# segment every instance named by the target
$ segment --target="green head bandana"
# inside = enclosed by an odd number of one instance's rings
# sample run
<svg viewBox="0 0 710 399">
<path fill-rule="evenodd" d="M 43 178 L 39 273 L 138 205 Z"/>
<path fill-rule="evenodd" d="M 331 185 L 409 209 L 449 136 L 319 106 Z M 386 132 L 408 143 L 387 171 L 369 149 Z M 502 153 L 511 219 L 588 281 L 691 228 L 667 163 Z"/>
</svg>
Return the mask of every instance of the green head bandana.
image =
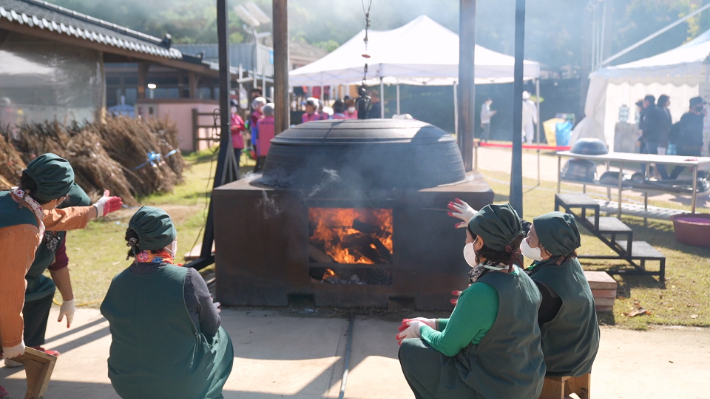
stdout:
<svg viewBox="0 0 710 399">
<path fill-rule="evenodd" d="M 488 205 L 479 210 L 473 218 L 468 222 L 468 228 L 472 235 L 476 235 L 482 237 L 486 246 L 494 250 L 500 251 L 504 251 L 506 246 L 510 244 L 518 235 L 522 234 L 522 226 L 521 221 L 516 212 L 509 203 L 499 205 Z"/>
<path fill-rule="evenodd" d="M 177 234 L 170 216 L 164 211 L 160 209 L 146 206 L 142 206 L 134 215 L 129 222 L 129 228 L 133 229 L 138 235 L 139 239 L 138 244 L 138 249 L 142 251 L 147 250 L 159 250 L 171 244 L 175 239 Z"/>
<path fill-rule="evenodd" d="M 578 228 L 573 216 L 569 214 L 558 212 L 552 212 L 540 216 L 533 219 L 533 224 L 539 240 L 543 247 L 554 256 L 566 256 L 572 253 L 573 251 L 581 246 L 581 240 Z"/>
<path fill-rule="evenodd" d="M 66 195 L 70 190 L 74 181 L 74 173 L 70 163 L 66 160 L 52 153 L 48 153 L 39 156 L 29 163 L 24 171 L 29 176 L 34 180 L 37 185 L 37 191 L 31 194 L 41 202 L 58 199 Z"/>
<path fill-rule="evenodd" d="M 78 185 L 75 182 L 71 187 L 71 188 L 68 194 L 67 194 L 69 198 L 61 204 L 60 204 L 59 208 L 63 208 L 79 206 L 87 206 L 91 205 L 91 200 L 83 189 Z"/>
</svg>

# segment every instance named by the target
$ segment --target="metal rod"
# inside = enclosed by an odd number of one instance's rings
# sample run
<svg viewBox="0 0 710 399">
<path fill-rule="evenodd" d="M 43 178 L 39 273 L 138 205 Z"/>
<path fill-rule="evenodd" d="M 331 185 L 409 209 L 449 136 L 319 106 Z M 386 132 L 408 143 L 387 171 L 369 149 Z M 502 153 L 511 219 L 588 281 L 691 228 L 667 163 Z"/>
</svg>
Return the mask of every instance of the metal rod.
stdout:
<svg viewBox="0 0 710 399">
<path fill-rule="evenodd" d="M 384 86 L 383 79 L 384 78 L 380 77 L 380 116 L 383 120 L 385 118 L 384 95 Z"/>
<path fill-rule="evenodd" d="M 453 85 L 454 107 L 454 132 L 458 137 L 458 130 L 459 132 L 458 125 L 458 109 L 457 88 L 457 84 L 455 81 Z"/>
<path fill-rule="evenodd" d="M 560 193 L 561 191 L 561 155 L 558 155 L 558 178 L 557 189 L 557 193 Z"/>
<path fill-rule="evenodd" d="M 476 0 L 460 0 L 459 27 L 459 56 L 457 93 L 458 117 L 457 123 L 458 131 L 457 141 L 464 161 L 464 167 L 466 172 L 473 170 L 473 141 L 475 129 L 475 65 L 474 61 L 475 55 Z"/>
<path fill-rule="evenodd" d="M 639 41 L 623 50 L 604 60 L 600 63 L 600 67 L 605 65 L 629 52 L 678 25 L 700 13 L 710 8 L 710 2 L 704 6 L 700 8 L 680 19 L 672 23 Z"/>
<path fill-rule="evenodd" d="M 347 344 L 346 351 L 345 361 L 343 374 L 341 380 L 341 384 L 339 396 L 339 399 L 343 399 L 344 397 L 347 381 L 349 370 L 349 366 L 350 358 L 352 343 L 352 339 L 354 327 L 354 314 L 351 310 L 350 317 L 348 335 L 348 340 Z"/>
<path fill-rule="evenodd" d="M 398 116 L 401 113 L 400 108 L 400 85 L 401 84 L 397 83 L 396 88 L 396 101 L 397 99 L 396 108 Z"/>
<path fill-rule="evenodd" d="M 537 117 L 536 121 L 537 127 L 537 143 L 538 147 L 540 146 L 541 123 L 540 118 L 540 84 L 539 79 L 535 79 L 536 91 L 536 102 L 537 107 L 536 111 Z M 538 185 L 542 184 L 541 183 L 541 171 L 540 149 L 538 148 L 537 151 L 537 173 Z"/>
<path fill-rule="evenodd" d="M 513 208 L 517 211 L 518 215 L 523 215 L 522 170 L 522 113 L 523 102 L 522 98 L 523 86 L 524 49 L 525 27 L 525 0 L 516 0 L 515 23 L 515 54 L 513 102 L 513 134 L 510 192 L 510 202 Z"/>
<path fill-rule="evenodd" d="M 697 197 L 697 178 L 698 166 L 696 165 L 692 167 L 693 173 L 692 172 L 693 182 L 693 191 L 692 198 L 691 213 L 695 213 L 696 209 Z"/>
<path fill-rule="evenodd" d="M 622 188 L 623 174 L 624 162 L 622 161 L 620 165 L 619 175 L 618 182 L 618 217 L 620 220 L 622 213 Z"/>
</svg>

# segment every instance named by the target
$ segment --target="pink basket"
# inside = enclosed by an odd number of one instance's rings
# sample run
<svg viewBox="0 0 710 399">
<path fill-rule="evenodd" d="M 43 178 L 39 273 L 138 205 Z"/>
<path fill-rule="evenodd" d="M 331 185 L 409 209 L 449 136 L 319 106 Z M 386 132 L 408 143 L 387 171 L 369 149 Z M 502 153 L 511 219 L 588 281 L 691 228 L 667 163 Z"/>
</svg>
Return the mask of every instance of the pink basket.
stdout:
<svg viewBox="0 0 710 399">
<path fill-rule="evenodd" d="M 703 247 L 710 247 L 710 214 L 681 214 L 672 216 L 671 219 L 674 223 L 675 237 L 678 242 L 694 246 Z"/>
</svg>

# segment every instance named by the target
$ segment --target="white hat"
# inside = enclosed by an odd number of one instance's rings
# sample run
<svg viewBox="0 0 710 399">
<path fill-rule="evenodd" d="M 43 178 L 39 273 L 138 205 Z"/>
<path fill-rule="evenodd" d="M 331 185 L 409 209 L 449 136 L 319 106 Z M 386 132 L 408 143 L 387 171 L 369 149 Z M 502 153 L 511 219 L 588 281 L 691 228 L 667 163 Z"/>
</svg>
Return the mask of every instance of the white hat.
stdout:
<svg viewBox="0 0 710 399">
<path fill-rule="evenodd" d="M 523 100 L 528 100 L 530 97 L 530 93 L 527 91 L 523 91 L 522 96 Z"/>
</svg>

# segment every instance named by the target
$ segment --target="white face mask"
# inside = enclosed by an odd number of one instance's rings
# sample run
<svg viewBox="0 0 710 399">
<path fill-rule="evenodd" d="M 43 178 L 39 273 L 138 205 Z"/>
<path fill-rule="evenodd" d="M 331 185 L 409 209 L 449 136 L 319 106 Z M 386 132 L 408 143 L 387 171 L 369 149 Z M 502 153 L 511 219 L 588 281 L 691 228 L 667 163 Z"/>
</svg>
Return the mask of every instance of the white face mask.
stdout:
<svg viewBox="0 0 710 399">
<path fill-rule="evenodd" d="M 464 257 L 467 263 L 470 267 L 474 267 L 478 265 L 477 257 L 475 253 L 474 247 L 474 243 L 467 243 L 465 246 L 463 251 Z"/>
<path fill-rule="evenodd" d="M 354 113 L 356 110 L 356 108 L 354 107 L 349 107 L 348 110 L 349 113 Z"/>
<path fill-rule="evenodd" d="M 535 248 L 531 248 L 528 243 L 527 239 L 523 239 L 520 245 L 522 255 L 526 257 L 535 261 L 539 261 L 543 260 L 540 247 Z"/>
<path fill-rule="evenodd" d="M 170 245 L 165 247 L 164 249 L 174 258 L 176 256 L 177 250 L 177 240 L 174 240 Z"/>
</svg>

